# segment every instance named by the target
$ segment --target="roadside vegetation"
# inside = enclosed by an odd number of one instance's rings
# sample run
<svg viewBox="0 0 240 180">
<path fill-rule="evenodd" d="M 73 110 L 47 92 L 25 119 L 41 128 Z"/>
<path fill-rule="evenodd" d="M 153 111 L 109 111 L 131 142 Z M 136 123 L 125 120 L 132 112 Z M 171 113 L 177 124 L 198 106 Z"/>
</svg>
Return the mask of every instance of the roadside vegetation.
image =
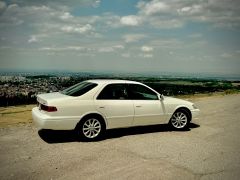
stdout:
<svg viewBox="0 0 240 180">
<path fill-rule="evenodd" d="M 160 93 L 164 95 L 171 96 L 191 96 L 195 95 L 204 94 L 210 95 L 216 93 L 227 94 L 240 93 L 240 81 L 231 81 L 223 80 L 207 79 L 185 78 L 149 77 L 140 77 L 133 76 L 135 77 L 103 76 L 99 75 L 85 76 L 72 76 L 64 80 L 59 81 L 56 76 L 42 75 L 36 76 L 27 76 L 27 82 L 31 87 L 31 81 L 36 83 L 33 85 L 36 87 L 38 83 L 37 82 L 44 82 L 54 87 L 55 90 L 58 91 L 65 89 L 65 88 L 85 80 L 90 79 L 124 79 L 142 82 L 143 83 L 151 87 Z M 41 92 L 32 92 L 32 91 L 25 94 L 21 94 L 16 92 L 14 96 L 9 97 L 4 95 L 0 96 L 0 106 L 4 107 L 5 106 L 10 106 L 28 104 L 36 104 L 36 95 Z M 19 86 L 20 83 L 26 83 L 24 82 L 10 82 L 12 86 Z M 49 89 L 47 89 L 46 92 L 53 92 Z M 0 84 L 5 85 L 1 81 Z"/>
</svg>

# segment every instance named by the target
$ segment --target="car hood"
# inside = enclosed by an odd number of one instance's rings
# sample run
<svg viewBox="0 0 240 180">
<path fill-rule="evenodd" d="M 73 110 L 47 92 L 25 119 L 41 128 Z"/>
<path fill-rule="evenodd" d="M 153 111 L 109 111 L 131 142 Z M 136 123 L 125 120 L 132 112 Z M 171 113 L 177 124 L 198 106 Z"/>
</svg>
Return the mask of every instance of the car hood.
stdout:
<svg viewBox="0 0 240 180">
<path fill-rule="evenodd" d="M 165 96 L 164 95 L 164 100 L 171 104 L 180 104 L 188 106 L 189 104 L 189 106 L 193 104 L 193 103 L 188 101 L 176 98 Z"/>
</svg>

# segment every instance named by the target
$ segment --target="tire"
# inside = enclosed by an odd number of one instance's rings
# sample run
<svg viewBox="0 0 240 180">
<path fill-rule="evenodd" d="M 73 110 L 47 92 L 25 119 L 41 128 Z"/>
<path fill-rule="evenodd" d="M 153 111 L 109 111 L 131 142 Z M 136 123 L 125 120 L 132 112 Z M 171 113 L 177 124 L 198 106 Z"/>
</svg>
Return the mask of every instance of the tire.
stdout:
<svg viewBox="0 0 240 180">
<path fill-rule="evenodd" d="M 82 140 L 91 141 L 99 140 L 102 136 L 105 130 L 105 124 L 102 119 L 101 119 L 98 117 L 87 117 L 82 120 L 76 129 L 78 137 Z"/>
<path fill-rule="evenodd" d="M 187 111 L 180 109 L 182 110 L 179 110 L 175 111 L 170 120 L 169 123 L 172 129 L 173 128 L 175 130 L 180 130 L 187 129 L 188 126 L 190 121 L 189 114 L 188 115 Z"/>
</svg>

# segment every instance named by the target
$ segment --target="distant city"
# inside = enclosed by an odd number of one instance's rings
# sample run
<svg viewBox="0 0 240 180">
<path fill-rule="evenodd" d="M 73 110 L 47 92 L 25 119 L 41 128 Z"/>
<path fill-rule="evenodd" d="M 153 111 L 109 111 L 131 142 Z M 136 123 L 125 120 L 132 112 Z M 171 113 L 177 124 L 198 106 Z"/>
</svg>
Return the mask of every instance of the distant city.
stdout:
<svg viewBox="0 0 240 180">
<path fill-rule="evenodd" d="M 78 76 L 84 77 L 99 76 L 107 77 L 109 78 L 113 76 L 114 77 L 147 77 L 168 78 L 189 78 L 206 79 L 227 80 L 233 81 L 236 80 L 240 80 L 240 74 L 227 74 L 208 72 L 210 73 L 204 73 L 176 72 L 134 72 L 112 71 L 84 71 L 78 72 L 64 71 L 60 71 L 52 70 L 54 71 L 46 70 L 48 71 L 40 70 L 21 70 L 23 71 L 17 70 L 12 70 L 0 69 L 0 76 L 21 76 L 25 77 L 29 76 L 46 75 L 62 77 L 63 76 L 67 77 Z"/>
<path fill-rule="evenodd" d="M 126 73 L 98 72 L 94 73 L 90 72 L 80 72 L 78 73 L 72 72 L 7 72 L 0 72 L 0 106 L 5 106 L 36 103 L 36 98 L 37 94 L 53 92 L 60 91 L 65 88 L 84 80 L 91 79 L 100 79 L 104 78 L 111 79 L 126 79 L 140 81 L 147 84 L 151 86 L 162 93 L 167 95 L 190 94 L 211 92 L 218 91 L 223 91 L 229 89 L 238 89 L 239 87 L 240 78 L 236 76 L 221 77 L 217 76 L 205 75 L 194 74 L 174 73 L 162 73 L 158 75 L 149 73 L 144 74 L 138 73 Z"/>
</svg>

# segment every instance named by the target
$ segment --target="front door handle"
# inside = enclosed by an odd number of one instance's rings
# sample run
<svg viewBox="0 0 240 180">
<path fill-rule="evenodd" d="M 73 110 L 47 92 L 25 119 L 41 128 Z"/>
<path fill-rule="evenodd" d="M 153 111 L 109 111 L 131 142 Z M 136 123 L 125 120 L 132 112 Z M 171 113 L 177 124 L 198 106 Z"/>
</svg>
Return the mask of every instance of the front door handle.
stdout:
<svg viewBox="0 0 240 180">
<path fill-rule="evenodd" d="M 143 107 L 141 105 L 137 105 L 136 107 Z"/>
<path fill-rule="evenodd" d="M 106 108 L 103 106 L 99 106 L 100 109 Z"/>
</svg>

